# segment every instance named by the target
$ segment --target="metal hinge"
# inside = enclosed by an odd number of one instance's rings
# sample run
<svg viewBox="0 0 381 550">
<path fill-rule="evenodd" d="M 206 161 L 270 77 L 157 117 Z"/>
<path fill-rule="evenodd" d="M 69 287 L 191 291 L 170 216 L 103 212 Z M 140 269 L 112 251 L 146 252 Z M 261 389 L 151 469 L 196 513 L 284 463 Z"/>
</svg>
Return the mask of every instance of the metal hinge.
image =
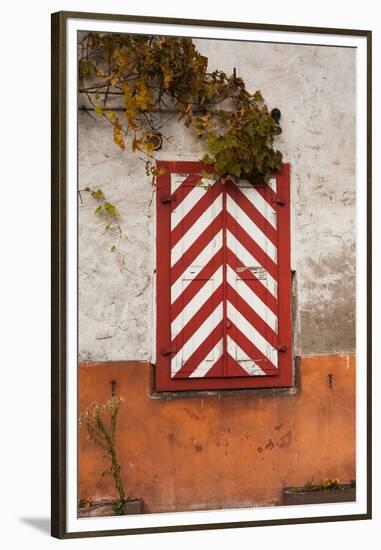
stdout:
<svg viewBox="0 0 381 550">
<path fill-rule="evenodd" d="M 177 201 L 175 197 L 164 197 L 161 199 L 161 203 L 164 204 L 166 204 Z"/>
<path fill-rule="evenodd" d="M 286 203 L 284 199 L 282 199 L 279 195 L 275 195 L 273 202 L 280 205 L 285 206 Z"/>
<path fill-rule="evenodd" d="M 283 345 L 279 346 L 276 348 L 278 352 L 286 352 L 287 350 L 287 346 Z"/>
<path fill-rule="evenodd" d="M 161 354 L 165 356 L 165 355 L 169 355 L 173 353 L 176 353 L 177 350 L 174 348 L 165 348 L 161 350 Z"/>
</svg>

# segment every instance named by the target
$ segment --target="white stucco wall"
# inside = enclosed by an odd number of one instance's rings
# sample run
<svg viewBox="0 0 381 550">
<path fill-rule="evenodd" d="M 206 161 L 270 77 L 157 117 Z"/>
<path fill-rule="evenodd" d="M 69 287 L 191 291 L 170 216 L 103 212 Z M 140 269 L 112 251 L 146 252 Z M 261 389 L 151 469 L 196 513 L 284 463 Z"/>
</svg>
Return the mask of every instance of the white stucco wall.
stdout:
<svg viewBox="0 0 381 550">
<path fill-rule="evenodd" d="M 354 306 L 355 278 L 355 60 L 354 49 L 344 48 L 197 40 L 198 51 L 209 57 L 209 69 L 219 68 L 230 74 L 234 66 L 250 91 L 261 90 L 270 109 L 277 106 L 282 112 L 281 126 L 284 131 L 277 142 L 285 161 L 291 163 L 292 215 L 292 266 L 297 275 L 299 327 L 300 353 L 307 354 L 353 351 L 355 345 Z M 82 193 L 83 204 L 79 204 L 79 350 L 81 360 L 143 360 L 151 358 L 154 321 L 154 280 L 155 232 L 153 191 L 138 154 L 121 150 L 114 144 L 110 124 L 99 118 L 93 120 L 86 112 L 79 112 L 79 187 L 102 188 L 108 200 L 118 207 L 123 235 L 120 246 L 120 255 L 126 263 L 121 267 L 116 253 L 109 249 L 118 242 L 118 231 L 104 231 L 105 220 L 93 213 L 97 204 L 88 194 Z M 157 158 L 199 160 L 205 151 L 190 131 L 180 123 L 170 122 L 165 133 L 172 138 L 166 143 Z"/>
</svg>

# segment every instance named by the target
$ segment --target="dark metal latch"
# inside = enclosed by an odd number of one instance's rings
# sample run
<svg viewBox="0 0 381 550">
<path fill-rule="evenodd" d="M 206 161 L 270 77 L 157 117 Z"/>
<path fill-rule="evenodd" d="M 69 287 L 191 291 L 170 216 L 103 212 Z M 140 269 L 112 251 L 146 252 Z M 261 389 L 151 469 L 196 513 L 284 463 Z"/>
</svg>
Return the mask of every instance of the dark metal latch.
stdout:
<svg viewBox="0 0 381 550">
<path fill-rule="evenodd" d="M 286 204 L 285 200 L 280 197 L 279 195 L 275 195 L 273 203 L 274 201 L 277 204 L 284 206 Z"/>
<path fill-rule="evenodd" d="M 165 348 L 161 350 L 161 354 L 164 355 L 169 355 L 173 353 L 176 353 L 177 350 L 174 348 Z"/>
<path fill-rule="evenodd" d="M 161 204 L 166 204 L 177 201 L 175 197 L 165 197 L 161 198 Z"/>
</svg>

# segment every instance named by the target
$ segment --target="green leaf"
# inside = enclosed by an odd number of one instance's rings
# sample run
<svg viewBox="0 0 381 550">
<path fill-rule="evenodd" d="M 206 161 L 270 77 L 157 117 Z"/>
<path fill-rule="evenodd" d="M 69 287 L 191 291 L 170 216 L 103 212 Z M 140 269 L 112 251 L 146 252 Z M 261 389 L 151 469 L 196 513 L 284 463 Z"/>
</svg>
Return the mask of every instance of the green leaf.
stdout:
<svg viewBox="0 0 381 550">
<path fill-rule="evenodd" d="M 150 159 L 154 150 L 141 115 L 146 115 L 153 125 L 150 131 L 155 132 L 156 121 L 150 116 L 155 109 L 164 109 L 169 99 L 175 106 L 179 120 L 183 119 L 186 126 L 191 126 L 196 137 L 207 145 L 203 162 L 210 167 L 214 179 L 224 176 L 262 178 L 282 167 L 282 155 L 273 145 L 280 131 L 270 114 L 260 90 L 248 91 L 242 78 L 229 76 L 221 70 L 208 71 L 208 58 L 200 54 L 191 38 L 139 36 L 128 35 L 88 33 L 84 40 L 80 62 L 80 74 L 82 79 L 95 76 L 99 82 L 94 101 L 95 115 L 106 117 L 111 123 L 115 143 L 124 151 L 127 144 L 126 139 L 128 129 L 132 135 L 132 151 L 143 151 Z M 123 119 L 119 119 L 117 113 L 104 107 L 102 100 L 104 92 L 110 84 L 122 90 L 125 109 Z M 102 210 L 114 217 L 118 215 L 115 206 L 106 202 L 103 193 L 94 190 L 93 197 L 102 202 Z M 160 173 L 159 169 L 148 166 L 147 173 L 154 180 Z M 106 70 L 107 61 L 111 66 Z"/>
<path fill-rule="evenodd" d="M 263 101 L 263 97 L 260 91 L 261 90 L 257 90 L 253 95 L 253 99 L 258 102 L 262 102 Z"/>
<path fill-rule="evenodd" d="M 112 245 L 110 250 L 112 251 L 110 252 L 115 252 L 116 250 L 116 246 L 114 245 Z"/>
<path fill-rule="evenodd" d="M 214 164 L 215 160 L 208 154 L 205 154 L 202 159 L 202 161 L 206 164 L 210 164 L 208 165 Z"/>
<path fill-rule="evenodd" d="M 99 213 L 101 211 L 102 207 L 101 205 L 97 207 L 95 211 L 95 213 Z"/>
<path fill-rule="evenodd" d="M 226 166 L 226 172 L 230 174 L 235 175 L 238 177 L 240 177 L 241 173 L 241 165 L 237 162 L 231 161 L 233 162 L 229 162 Z"/>
<path fill-rule="evenodd" d="M 214 154 L 218 154 L 223 148 L 224 144 L 224 138 L 222 137 L 218 137 L 211 135 L 209 135 L 207 139 L 208 145 L 210 152 Z"/>
<path fill-rule="evenodd" d="M 216 179 L 213 173 L 211 173 L 205 170 L 201 170 L 199 173 L 200 177 L 201 175 L 203 179 L 207 179 L 214 180 Z"/>
<path fill-rule="evenodd" d="M 91 193 L 92 197 L 98 200 L 103 200 L 105 198 L 102 190 L 100 189 L 99 189 L 95 191 L 91 191 Z"/>
<path fill-rule="evenodd" d="M 115 205 L 112 204 L 106 201 L 103 206 L 106 211 L 115 217 L 117 217 L 118 213 L 116 209 Z"/>
</svg>

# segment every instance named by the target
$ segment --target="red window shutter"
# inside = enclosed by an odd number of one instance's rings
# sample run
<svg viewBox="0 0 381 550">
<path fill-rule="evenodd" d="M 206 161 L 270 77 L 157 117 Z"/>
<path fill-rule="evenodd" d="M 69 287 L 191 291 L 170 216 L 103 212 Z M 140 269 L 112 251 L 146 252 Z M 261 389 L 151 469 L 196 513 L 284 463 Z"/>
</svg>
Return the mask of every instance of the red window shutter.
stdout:
<svg viewBox="0 0 381 550">
<path fill-rule="evenodd" d="M 292 382 L 290 236 L 290 210 L 289 165 L 284 165 L 282 171 L 273 178 L 269 184 L 254 185 L 248 182 L 212 182 L 199 174 L 208 167 L 198 162 L 157 162 L 166 171 L 157 180 L 157 349 L 156 390 L 226 389 L 260 387 L 290 386 Z"/>
</svg>

